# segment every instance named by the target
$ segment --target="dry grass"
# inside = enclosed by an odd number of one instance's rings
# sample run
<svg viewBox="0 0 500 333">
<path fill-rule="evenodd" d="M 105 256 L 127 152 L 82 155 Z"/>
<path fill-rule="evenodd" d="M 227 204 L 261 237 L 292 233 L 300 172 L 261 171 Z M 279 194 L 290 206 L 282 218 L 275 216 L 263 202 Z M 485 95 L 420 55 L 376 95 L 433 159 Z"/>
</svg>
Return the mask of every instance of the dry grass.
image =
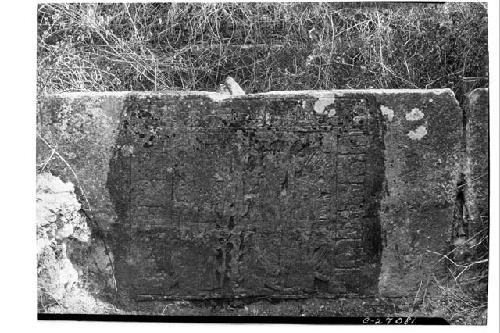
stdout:
<svg viewBox="0 0 500 333">
<path fill-rule="evenodd" d="M 488 68 L 486 7 L 478 3 L 424 4 L 394 4 L 278 3 L 138 4 L 41 4 L 38 11 L 38 87 L 40 93 L 79 90 L 107 91 L 118 90 L 215 90 L 226 76 L 234 76 L 246 92 L 262 92 L 272 90 L 353 88 L 417 88 L 450 87 L 460 96 L 464 78 L 473 77 L 472 87 L 487 85 Z"/>
<path fill-rule="evenodd" d="M 435 266 L 445 264 L 448 274 L 440 276 L 431 273 L 426 280 L 422 280 L 411 305 L 402 313 L 403 315 L 441 317 L 454 324 L 467 325 L 485 325 L 487 320 L 488 296 L 488 246 L 489 228 L 485 227 L 467 239 L 463 239 L 455 243 L 452 249 L 447 253 L 441 253 L 433 252 L 436 256 Z"/>
</svg>

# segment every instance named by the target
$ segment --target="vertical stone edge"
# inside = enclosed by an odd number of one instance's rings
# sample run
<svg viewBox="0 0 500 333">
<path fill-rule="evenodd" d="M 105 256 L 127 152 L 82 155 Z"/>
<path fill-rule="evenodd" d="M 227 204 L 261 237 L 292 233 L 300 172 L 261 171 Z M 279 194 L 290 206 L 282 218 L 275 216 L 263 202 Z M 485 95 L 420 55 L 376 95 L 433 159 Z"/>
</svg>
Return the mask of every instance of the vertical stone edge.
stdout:
<svg viewBox="0 0 500 333">
<path fill-rule="evenodd" d="M 112 224 L 117 222 L 117 217 L 107 187 L 107 180 L 109 172 L 109 164 L 112 157 L 122 116 L 125 95 L 94 95 L 90 93 L 86 95 L 55 95 L 40 97 L 37 104 L 37 126 L 36 153 L 37 166 L 45 162 L 51 155 L 51 145 L 65 161 L 54 154 L 44 170 L 52 173 L 66 181 L 70 181 L 76 186 L 79 199 L 87 214 L 106 232 Z"/>
<path fill-rule="evenodd" d="M 453 222 L 456 187 L 462 173 L 461 164 L 463 157 L 463 129 L 462 120 L 463 114 L 451 90 L 423 92 L 404 92 L 396 94 L 376 94 L 380 111 L 385 118 L 384 138 L 385 152 L 385 194 L 382 200 L 380 212 L 382 228 L 382 264 L 378 287 L 380 295 L 384 297 L 415 297 L 422 284 L 426 285 L 433 274 L 438 275 L 445 271 L 439 254 L 444 254 L 449 250 Z"/>
<path fill-rule="evenodd" d="M 486 88 L 479 88 L 474 90 L 467 96 L 466 107 L 466 126 L 465 130 L 466 146 L 465 175 L 465 207 L 469 217 L 468 234 L 469 237 L 474 237 L 479 233 L 487 232 L 489 224 L 489 90 Z"/>
</svg>

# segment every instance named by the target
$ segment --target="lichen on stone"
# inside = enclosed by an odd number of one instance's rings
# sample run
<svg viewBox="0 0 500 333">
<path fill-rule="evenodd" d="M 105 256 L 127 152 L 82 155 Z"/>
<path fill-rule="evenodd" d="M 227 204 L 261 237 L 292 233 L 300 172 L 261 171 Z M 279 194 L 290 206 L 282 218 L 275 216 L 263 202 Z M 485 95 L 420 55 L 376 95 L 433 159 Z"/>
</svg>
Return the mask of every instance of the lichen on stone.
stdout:
<svg viewBox="0 0 500 333">
<path fill-rule="evenodd" d="M 335 115 L 335 109 L 331 108 L 327 111 L 327 109 L 330 105 L 334 104 L 335 100 L 334 98 L 320 98 L 315 102 L 314 107 L 314 111 L 318 114 L 325 115 L 329 115 L 327 116 L 331 117 Z"/>
<path fill-rule="evenodd" d="M 421 125 L 414 130 L 410 130 L 408 134 L 408 137 L 413 140 L 419 140 L 423 138 L 427 133 L 427 130 L 425 125 Z"/>
<path fill-rule="evenodd" d="M 406 120 L 411 121 L 415 121 L 420 120 L 424 117 L 424 113 L 419 109 L 417 108 L 413 108 L 410 112 L 405 115 Z"/>
<path fill-rule="evenodd" d="M 389 121 L 393 121 L 392 120 L 394 116 L 394 111 L 388 107 L 381 105 L 380 108 L 382 115 L 386 116 Z"/>
</svg>

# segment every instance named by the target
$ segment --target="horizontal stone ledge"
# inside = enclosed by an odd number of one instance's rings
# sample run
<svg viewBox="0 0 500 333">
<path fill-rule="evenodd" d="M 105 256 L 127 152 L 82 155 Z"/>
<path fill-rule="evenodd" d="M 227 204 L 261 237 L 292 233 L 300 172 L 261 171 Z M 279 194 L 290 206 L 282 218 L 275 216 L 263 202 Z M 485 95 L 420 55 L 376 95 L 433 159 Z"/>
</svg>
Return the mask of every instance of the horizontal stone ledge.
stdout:
<svg viewBox="0 0 500 333">
<path fill-rule="evenodd" d="M 442 89 L 344 89 L 322 90 L 308 90 L 286 91 L 271 91 L 267 92 L 233 96 L 209 91 L 177 91 L 173 90 L 157 91 L 102 91 L 104 92 L 94 91 L 62 92 L 58 93 L 43 95 L 42 98 L 54 96 L 65 98 L 96 97 L 124 97 L 130 95 L 141 97 L 154 96 L 188 97 L 199 96 L 205 96 L 209 98 L 219 95 L 227 96 L 223 99 L 242 99 L 266 97 L 284 97 L 307 96 L 319 98 L 319 97 L 338 96 L 365 95 L 367 94 L 382 95 L 417 94 L 433 94 L 437 95 L 446 94 L 455 97 L 454 92 L 447 87 Z"/>
</svg>

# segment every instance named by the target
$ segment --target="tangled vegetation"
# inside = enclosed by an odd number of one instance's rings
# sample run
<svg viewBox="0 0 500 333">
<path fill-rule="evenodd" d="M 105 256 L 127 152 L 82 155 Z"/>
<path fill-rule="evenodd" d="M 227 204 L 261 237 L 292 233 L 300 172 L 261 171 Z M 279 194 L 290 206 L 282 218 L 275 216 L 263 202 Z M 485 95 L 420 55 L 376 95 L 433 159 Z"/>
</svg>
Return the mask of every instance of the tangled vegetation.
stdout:
<svg viewBox="0 0 500 333">
<path fill-rule="evenodd" d="M 452 88 L 460 100 L 464 93 L 464 81 L 467 89 L 488 86 L 487 9 L 485 4 L 477 3 L 417 4 L 281 3 L 160 3 L 116 4 L 40 4 L 38 11 L 38 88 L 40 93 L 66 91 L 168 90 L 215 90 L 228 75 L 234 77 L 246 92 L 263 92 L 273 90 L 376 88 Z"/>
</svg>

